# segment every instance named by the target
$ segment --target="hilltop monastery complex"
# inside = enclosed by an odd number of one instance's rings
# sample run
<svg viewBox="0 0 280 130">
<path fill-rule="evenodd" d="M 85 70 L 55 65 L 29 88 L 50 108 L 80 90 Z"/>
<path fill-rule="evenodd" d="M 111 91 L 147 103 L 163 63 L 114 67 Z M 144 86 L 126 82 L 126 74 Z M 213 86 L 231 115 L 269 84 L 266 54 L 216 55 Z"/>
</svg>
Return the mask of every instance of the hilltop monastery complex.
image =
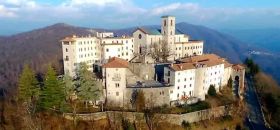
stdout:
<svg viewBox="0 0 280 130">
<path fill-rule="evenodd" d="M 162 16 L 161 29 L 140 27 L 134 31 L 132 37 L 124 35 L 117 37 L 111 32 L 98 32 L 93 36 L 80 37 L 75 35 L 61 39 L 62 44 L 64 67 L 64 72 L 75 78 L 76 71 L 80 63 L 84 62 L 89 65 L 89 70 L 101 74 L 103 89 L 104 99 L 107 104 L 123 107 L 130 107 L 135 93 L 140 89 L 144 92 L 147 102 L 147 107 L 158 106 L 166 104 L 168 105 L 177 104 L 183 101 L 190 104 L 200 100 L 204 100 L 210 85 L 214 85 L 217 91 L 226 86 L 230 76 L 235 81 L 235 85 L 238 86 L 238 94 L 243 93 L 245 69 L 240 65 L 234 65 L 230 63 L 225 59 L 215 54 L 203 54 L 203 41 L 195 40 L 190 40 L 190 37 L 176 29 L 175 17 L 171 16 Z M 163 52 L 163 47 L 168 48 L 168 56 L 167 61 L 157 61 L 152 55 L 156 49 Z"/>
</svg>

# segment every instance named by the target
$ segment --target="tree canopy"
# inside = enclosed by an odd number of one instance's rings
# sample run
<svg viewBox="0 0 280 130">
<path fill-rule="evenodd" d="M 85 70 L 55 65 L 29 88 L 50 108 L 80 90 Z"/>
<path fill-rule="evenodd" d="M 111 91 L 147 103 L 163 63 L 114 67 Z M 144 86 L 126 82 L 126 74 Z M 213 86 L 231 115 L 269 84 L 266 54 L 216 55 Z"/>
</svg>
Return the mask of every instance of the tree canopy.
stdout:
<svg viewBox="0 0 280 130">
<path fill-rule="evenodd" d="M 229 78 L 227 83 L 227 87 L 232 88 L 233 81 L 231 75 L 230 78 Z"/>
<path fill-rule="evenodd" d="M 49 65 L 44 81 L 44 86 L 40 95 L 40 107 L 43 109 L 49 109 L 51 108 L 55 109 L 59 109 L 61 104 L 64 100 L 65 99 L 64 90 L 62 82 L 57 79 L 55 70 L 50 66 Z"/>
<path fill-rule="evenodd" d="M 217 95 L 216 90 L 214 85 L 210 85 L 209 89 L 208 90 L 208 95 L 212 96 L 216 96 Z"/>
<path fill-rule="evenodd" d="M 260 68 L 259 68 L 258 64 L 254 63 L 253 59 L 249 58 L 246 58 L 245 61 L 245 63 L 247 67 L 247 72 L 253 75 L 258 74 L 256 73 L 260 72 Z"/>
<path fill-rule="evenodd" d="M 78 71 L 78 77 L 76 81 L 77 88 L 77 92 L 78 98 L 87 102 L 92 100 L 96 100 L 99 99 L 100 93 L 100 91 L 93 76 L 92 71 L 91 73 L 88 69 L 88 67 L 85 63 L 81 63 L 79 66 Z"/>
<path fill-rule="evenodd" d="M 22 72 L 19 78 L 18 93 L 18 100 L 24 102 L 31 102 L 33 99 L 38 98 L 39 94 L 39 88 L 37 79 L 36 79 L 34 71 L 26 64 L 24 67 Z"/>
</svg>

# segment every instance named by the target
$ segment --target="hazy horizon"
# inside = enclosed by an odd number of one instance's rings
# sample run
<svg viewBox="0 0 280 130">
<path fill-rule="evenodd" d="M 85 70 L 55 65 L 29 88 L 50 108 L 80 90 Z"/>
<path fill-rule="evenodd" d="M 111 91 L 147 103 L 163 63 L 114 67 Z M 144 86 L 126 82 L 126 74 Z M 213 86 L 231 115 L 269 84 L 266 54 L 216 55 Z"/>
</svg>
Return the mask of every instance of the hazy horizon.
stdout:
<svg viewBox="0 0 280 130">
<path fill-rule="evenodd" d="M 116 29 L 136 26 L 149 25 L 160 25 L 160 16 L 165 15 L 172 15 L 176 16 L 176 23 L 185 22 L 197 25 L 201 25 L 220 30 L 225 29 L 244 29 L 267 28 L 276 28 L 280 27 L 280 1 L 274 0 L 265 1 L 261 0 L 248 1 L 240 0 L 231 1 L 213 0 L 211 2 L 204 0 L 188 0 L 187 2 L 183 0 L 168 0 L 164 1 L 156 0 L 151 1 L 145 0 L 105 0 L 101 1 L 93 0 L 59 0 L 55 1 L 39 0 L 2 0 L 0 3 L 0 35 L 9 35 L 47 26 L 57 23 L 65 23 L 77 26 L 95 28 L 99 28 Z"/>
</svg>

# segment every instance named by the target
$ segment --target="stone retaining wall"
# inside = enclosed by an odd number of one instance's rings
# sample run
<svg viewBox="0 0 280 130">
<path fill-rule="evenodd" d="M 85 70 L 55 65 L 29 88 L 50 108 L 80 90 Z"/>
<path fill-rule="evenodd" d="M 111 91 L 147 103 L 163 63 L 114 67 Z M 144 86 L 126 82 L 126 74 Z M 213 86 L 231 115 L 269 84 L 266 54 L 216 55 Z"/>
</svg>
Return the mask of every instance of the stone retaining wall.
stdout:
<svg viewBox="0 0 280 130">
<path fill-rule="evenodd" d="M 218 117 L 219 117 L 230 114 L 229 109 L 230 111 L 230 107 L 222 106 L 214 108 L 193 112 L 184 114 L 155 114 L 153 119 L 158 122 L 167 122 L 171 124 L 181 125 L 182 121 L 186 121 L 191 123 L 196 122 L 203 120 L 212 119 Z M 111 123 L 112 122 L 117 122 L 122 120 L 123 118 L 130 121 L 131 122 L 145 122 L 145 114 L 143 113 L 135 112 L 131 112 L 111 111 L 105 111 L 107 112 L 102 112 L 87 114 L 78 114 L 76 115 L 79 119 L 84 120 L 92 120 L 109 119 Z M 73 120 L 72 114 L 68 113 L 69 114 L 64 114 L 65 119 Z"/>
</svg>

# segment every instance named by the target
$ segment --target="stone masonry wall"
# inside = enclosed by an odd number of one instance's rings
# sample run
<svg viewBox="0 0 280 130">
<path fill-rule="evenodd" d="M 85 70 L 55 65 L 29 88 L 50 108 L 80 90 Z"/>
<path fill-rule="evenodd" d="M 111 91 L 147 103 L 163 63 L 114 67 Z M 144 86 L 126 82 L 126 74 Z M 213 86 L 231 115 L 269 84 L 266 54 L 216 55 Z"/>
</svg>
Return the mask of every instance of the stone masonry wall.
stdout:
<svg viewBox="0 0 280 130">
<path fill-rule="evenodd" d="M 154 117 L 154 121 L 161 122 L 167 122 L 171 124 L 181 125 L 182 121 L 186 121 L 191 123 L 196 122 L 203 120 L 212 119 L 218 117 L 231 114 L 230 113 L 230 107 L 222 106 L 214 108 L 193 112 L 184 114 L 155 114 Z M 124 118 L 125 119 L 130 121 L 131 122 L 145 122 L 145 114 L 143 113 L 135 112 L 131 112 L 111 111 L 106 111 L 108 112 L 103 112 L 88 114 L 77 114 L 77 117 L 82 120 L 90 120 L 95 119 L 93 120 L 105 119 L 109 119 L 111 123 L 112 122 L 117 122 Z M 72 120 L 72 114 L 63 114 L 66 119 Z"/>
</svg>

